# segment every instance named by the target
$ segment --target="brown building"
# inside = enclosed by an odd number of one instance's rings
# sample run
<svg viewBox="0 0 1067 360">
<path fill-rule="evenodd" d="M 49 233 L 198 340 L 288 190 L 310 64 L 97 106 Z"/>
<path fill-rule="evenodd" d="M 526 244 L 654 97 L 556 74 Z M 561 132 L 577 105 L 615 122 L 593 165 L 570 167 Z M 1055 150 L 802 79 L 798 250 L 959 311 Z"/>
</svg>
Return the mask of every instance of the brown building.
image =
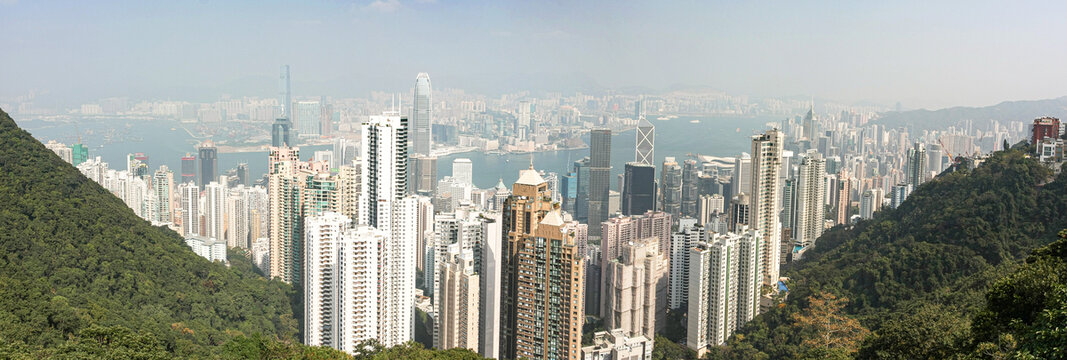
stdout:
<svg viewBox="0 0 1067 360">
<path fill-rule="evenodd" d="M 621 243 L 618 258 L 604 260 L 606 264 L 604 273 L 605 283 L 604 292 L 603 320 L 606 328 L 621 329 L 633 334 L 643 335 L 647 338 L 654 338 L 658 323 L 666 319 L 657 319 L 657 314 L 665 314 L 667 310 L 667 285 L 668 262 L 666 257 L 659 252 L 658 239 L 652 237 Z"/>
<path fill-rule="evenodd" d="M 567 230 L 558 206 L 552 202 L 547 182 L 532 168 L 522 171 L 503 207 L 503 230 L 505 241 L 503 276 L 502 359 L 580 359 L 581 340 L 584 317 L 584 263 L 578 249 L 573 232 Z"/>
</svg>

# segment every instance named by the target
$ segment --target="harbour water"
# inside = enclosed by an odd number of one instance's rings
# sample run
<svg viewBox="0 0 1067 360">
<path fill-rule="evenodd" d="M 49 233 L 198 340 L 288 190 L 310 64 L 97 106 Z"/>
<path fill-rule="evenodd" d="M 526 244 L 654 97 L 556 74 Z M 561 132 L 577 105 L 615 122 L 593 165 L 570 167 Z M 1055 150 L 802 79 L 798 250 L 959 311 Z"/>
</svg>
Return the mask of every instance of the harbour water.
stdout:
<svg viewBox="0 0 1067 360">
<path fill-rule="evenodd" d="M 159 165 L 167 165 L 178 177 L 181 170 L 180 158 L 187 153 L 196 154 L 196 145 L 199 141 L 191 136 L 175 121 L 116 119 L 73 119 L 65 121 L 44 121 L 30 118 L 18 122 L 21 127 L 43 142 L 55 140 L 69 145 L 77 141 L 79 133 L 83 142 L 90 147 L 90 157 L 99 156 L 114 169 L 125 169 L 126 154 L 141 152 L 149 156 L 149 164 L 153 172 Z M 665 157 L 676 157 L 680 163 L 690 154 L 733 156 L 750 151 L 750 136 L 766 127 L 767 123 L 782 120 L 777 117 L 738 117 L 720 116 L 694 117 L 682 116 L 665 120 L 649 119 L 656 128 L 655 153 L 657 169 Z M 438 178 L 451 175 L 451 162 L 457 158 L 470 158 L 473 164 L 475 185 L 480 188 L 490 188 L 502 179 L 508 186 L 516 180 L 519 171 L 529 167 L 531 158 L 536 169 L 564 174 L 571 169 L 574 162 L 590 154 L 588 148 L 519 154 L 489 154 L 482 152 L 471 152 L 441 156 L 438 160 Z M 247 163 L 253 179 L 261 177 L 267 170 L 266 151 L 234 153 L 219 153 L 219 172 L 234 168 L 239 163 Z M 635 142 L 634 130 L 613 134 L 611 157 L 613 175 L 622 174 L 626 162 L 633 161 Z M 329 150 L 331 146 L 301 146 L 301 158 L 307 161 L 316 150 Z M 612 188 L 618 186 L 613 176 Z"/>
</svg>

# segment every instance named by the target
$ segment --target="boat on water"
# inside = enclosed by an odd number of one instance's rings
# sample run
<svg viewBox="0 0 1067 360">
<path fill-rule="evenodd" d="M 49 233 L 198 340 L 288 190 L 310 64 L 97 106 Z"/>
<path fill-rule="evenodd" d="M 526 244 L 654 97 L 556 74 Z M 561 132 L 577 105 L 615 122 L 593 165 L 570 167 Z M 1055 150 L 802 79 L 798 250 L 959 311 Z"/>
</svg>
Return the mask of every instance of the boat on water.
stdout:
<svg viewBox="0 0 1067 360">
<path fill-rule="evenodd" d="M 667 117 L 658 117 L 657 120 L 661 121 L 665 121 L 670 119 Z"/>
<path fill-rule="evenodd" d="M 697 120 L 695 119 L 688 122 L 695 124 L 701 123 L 700 122 L 700 120 Z"/>
</svg>

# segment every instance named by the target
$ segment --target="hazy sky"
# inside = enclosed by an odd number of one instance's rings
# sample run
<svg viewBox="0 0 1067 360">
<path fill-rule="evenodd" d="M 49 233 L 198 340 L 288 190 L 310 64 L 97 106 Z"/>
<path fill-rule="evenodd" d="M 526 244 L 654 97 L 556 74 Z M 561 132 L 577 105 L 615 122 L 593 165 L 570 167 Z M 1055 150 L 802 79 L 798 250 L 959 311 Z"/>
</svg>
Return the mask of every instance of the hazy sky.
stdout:
<svg viewBox="0 0 1067 360">
<path fill-rule="evenodd" d="M 1005 100 L 1050 98 L 1067 95 L 1067 30 L 1064 25 L 1066 2 L 912 1 L 717 1 L 663 2 L 596 1 L 497 2 L 386 0 L 300 3 L 285 1 L 132 1 L 128 2 L 0 0 L 0 98 L 37 91 L 69 102 L 114 96 L 211 100 L 220 94 L 274 96 L 279 65 L 291 64 L 295 95 L 366 96 L 370 90 L 407 91 L 420 71 L 430 73 L 435 88 L 460 88 L 492 95 L 519 90 L 593 91 L 603 89 L 656 92 L 677 87 L 704 87 L 753 96 L 813 96 L 850 102 L 902 103 L 908 108 L 991 104 Z"/>
</svg>

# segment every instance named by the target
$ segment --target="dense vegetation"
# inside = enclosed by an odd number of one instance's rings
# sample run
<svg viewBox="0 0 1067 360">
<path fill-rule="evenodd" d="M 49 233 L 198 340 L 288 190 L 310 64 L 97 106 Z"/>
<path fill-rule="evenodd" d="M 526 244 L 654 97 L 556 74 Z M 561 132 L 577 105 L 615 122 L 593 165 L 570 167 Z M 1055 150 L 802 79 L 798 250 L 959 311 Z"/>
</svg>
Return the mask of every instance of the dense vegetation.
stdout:
<svg viewBox="0 0 1067 360">
<path fill-rule="evenodd" d="M 1026 276 L 1016 273 L 998 281 L 1017 267 L 1021 258 L 1055 238 L 1056 231 L 1067 226 L 1067 177 L 1051 181 L 1051 171 L 1016 150 L 998 152 L 975 169 L 948 173 L 919 187 L 900 208 L 881 211 L 874 219 L 828 231 L 802 261 L 783 271 L 791 280 L 789 300 L 750 323 L 712 358 L 815 358 L 936 359 L 969 356 L 980 346 L 1012 349 L 1010 340 L 998 336 L 1063 339 L 1062 322 L 1057 334 L 1036 335 L 1009 322 L 1014 318 L 1031 327 L 1045 326 L 1032 322 L 1063 319 L 1063 312 L 1049 314 L 1043 318 L 1035 314 L 1040 305 L 1056 300 L 1056 293 L 1047 291 L 1048 283 L 1034 284 L 1018 285 L 1010 279 Z M 828 346 L 819 339 L 828 334 L 806 325 L 805 318 L 833 315 L 843 322 L 854 319 L 859 323 L 850 336 L 831 340 L 848 346 Z M 824 299 L 828 296 L 837 299 L 838 310 L 826 313 Z M 1026 293 L 1027 304 L 1019 304 L 1017 295 L 995 295 L 1014 291 Z M 1028 309 L 1025 313 L 1003 312 L 1009 306 Z M 1019 271 L 1050 265 L 1035 261 Z"/>
<path fill-rule="evenodd" d="M 308 358 L 321 359 L 350 358 L 344 353 L 325 348 L 302 346 L 297 340 L 298 321 L 293 310 L 299 296 L 289 285 L 258 275 L 249 259 L 242 252 L 230 251 L 230 266 L 211 262 L 191 252 L 180 235 L 164 227 L 155 227 L 135 215 L 123 202 L 73 168 L 16 125 L 10 117 L 0 109 L 0 358 L 36 359 L 41 358 L 77 359 L 96 358 L 159 359 L 184 358 Z M 360 359 L 411 358 L 479 359 L 473 352 L 459 350 L 436 352 L 412 343 L 388 349 L 371 344 Z"/>
</svg>

